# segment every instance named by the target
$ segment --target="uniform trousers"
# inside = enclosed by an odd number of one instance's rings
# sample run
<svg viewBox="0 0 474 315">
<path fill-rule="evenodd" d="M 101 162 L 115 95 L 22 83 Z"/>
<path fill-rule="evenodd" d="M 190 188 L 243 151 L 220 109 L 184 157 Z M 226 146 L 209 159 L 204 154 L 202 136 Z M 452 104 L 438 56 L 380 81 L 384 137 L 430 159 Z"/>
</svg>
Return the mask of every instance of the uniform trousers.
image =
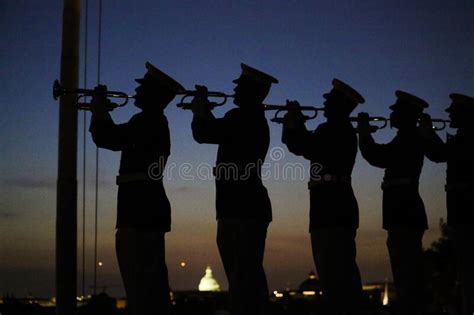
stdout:
<svg viewBox="0 0 474 315">
<path fill-rule="evenodd" d="M 470 315 L 474 314 L 474 248 L 473 244 L 474 236 L 474 225 L 458 225 L 453 227 L 454 235 L 454 252 L 456 256 L 456 263 L 458 279 L 458 282 L 460 286 L 461 300 L 462 304 L 460 308 L 462 315 Z"/>
<path fill-rule="evenodd" d="M 334 227 L 328 227 L 326 228 L 319 228 L 311 231 L 311 242 L 314 261 L 319 278 L 321 282 L 324 300 L 327 308 L 325 313 L 330 314 L 359 314 L 363 301 L 363 294 L 360 273 L 356 261 L 356 246 L 355 242 L 356 228 Z"/>
<path fill-rule="evenodd" d="M 153 314 L 170 314 L 170 299 L 167 267 L 165 261 L 165 232 L 157 229 L 118 228 L 116 231 L 116 251 L 119 267 L 127 298 L 127 302 L 132 315 Z"/>
<path fill-rule="evenodd" d="M 424 232 L 423 228 L 400 227 L 394 228 L 388 230 L 387 246 L 389 254 L 394 284 L 396 289 L 398 304 L 397 310 L 399 314 L 421 314 L 426 304 L 426 288 L 424 276 L 424 269 L 422 239 Z"/>
<path fill-rule="evenodd" d="M 231 313 L 234 315 L 243 315 L 266 314 L 268 299 L 268 289 L 266 277 L 263 266 L 264 253 L 268 222 L 249 219 L 219 219 L 217 227 L 217 243 L 219 251 L 229 285 L 229 291 L 231 302 Z"/>
</svg>

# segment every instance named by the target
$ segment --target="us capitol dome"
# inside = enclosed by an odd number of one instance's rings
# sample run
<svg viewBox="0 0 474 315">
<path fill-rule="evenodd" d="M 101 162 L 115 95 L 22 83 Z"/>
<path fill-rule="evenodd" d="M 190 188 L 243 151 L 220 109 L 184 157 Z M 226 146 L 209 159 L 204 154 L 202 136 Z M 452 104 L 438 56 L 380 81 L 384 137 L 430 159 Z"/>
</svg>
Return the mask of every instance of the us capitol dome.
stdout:
<svg viewBox="0 0 474 315">
<path fill-rule="evenodd" d="M 201 278 L 198 288 L 199 291 L 220 291 L 220 286 L 216 280 L 213 276 L 211 267 L 207 266 L 204 277 Z"/>
</svg>

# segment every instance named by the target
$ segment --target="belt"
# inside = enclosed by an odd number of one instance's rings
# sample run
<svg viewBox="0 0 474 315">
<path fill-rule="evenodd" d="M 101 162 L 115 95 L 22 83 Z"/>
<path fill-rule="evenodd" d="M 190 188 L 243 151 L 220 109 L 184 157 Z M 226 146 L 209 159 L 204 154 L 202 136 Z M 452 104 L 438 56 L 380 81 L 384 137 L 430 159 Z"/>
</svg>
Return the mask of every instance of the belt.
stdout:
<svg viewBox="0 0 474 315">
<path fill-rule="evenodd" d="M 454 183 L 445 185 L 445 191 L 465 191 L 472 190 L 473 188 L 473 184 L 469 182 L 456 182 Z"/>
<path fill-rule="evenodd" d="M 322 183 L 342 183 L 351 184 L 351 176 L 337 175 L 326 174 L 324 175 L 319 176 L 319 178 L 311 179 L 308 183 L 308 189 L 310 190 L 316 187 Z"/>
<path fill-rule="evenodd" d="M 396 179 L 391 179 L 385 180 L 382 182 L 381 187 L 383 189 L 396 187 L 405 186 L 418 186 L 418 180 L 409 178 L 394 178 Z"/>
<path fill-rule="evenodd" d="M 148 173 L 142 172 L 138 172 L 136 173 L 130 173 L 118 175 L 116 178 L 116 183 L 117 185 L 127 183 L 140 181 L 144 181 L 151 180 L 151 179 Z"/>
</svg>

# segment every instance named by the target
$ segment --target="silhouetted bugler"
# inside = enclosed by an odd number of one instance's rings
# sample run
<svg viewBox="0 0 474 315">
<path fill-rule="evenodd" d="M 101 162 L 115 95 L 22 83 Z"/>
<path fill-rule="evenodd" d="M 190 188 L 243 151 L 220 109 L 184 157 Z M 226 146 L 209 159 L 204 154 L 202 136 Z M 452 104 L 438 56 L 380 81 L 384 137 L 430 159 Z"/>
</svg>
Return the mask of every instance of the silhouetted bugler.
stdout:
<svg viewBox="0 0 474 315">
<path fill-rule="evenodd" d="M 472 285 L 474 281 L 474 252 L 472 244 L 474 237 L 474 155 L 472 151 L 472 145 L 474 141 L 474 128 L 472 124 L 474 117 L 474 98 L 460 93 L 450 93 L 451 104 L 446 110 L 451 121 L 450 127 L 457 129 L 456 135 L 448 135 L 447 140 L 443 141 L 436 133 L 429 129 L 422 133 L 428 140 L 435 153 L 433 161 L 438 162 L 446 162 L 447 166 L 445 192 L 446 190 L 447 220 L 449 230 L 453 236 L 451 249 L 454 254 L 452 260 L 456 266 L 458 290 L 456 296 L 459 314 L 472 314 L 474 310 L 474 289 Z"/>
<path fill-rule="evenodd" d="M 302 115 L 299 104 L 294 101 L 288 103 L 287 114 L 279 121 L 283 123 L 282 142 L 286 144 L 289 151 L 310 161 L 311 168 L 308 186 L 310 193 L 310 222 L 309 227 L 314 263 L 321 281 L 321 286 L 324 293 L 322 297 L 328 309 L 337 314 L 349 312 L 362 313 L 364 300 L 359 270 L 355 260 L 356 256 L 355 238 L 358 225 L 358 205 L 351 185 L 351 175 L 355 162 L 357 151 L 357 135 L 349 117 L 354 108 L 360 103 L 364 102 L 364 98 L 354 89 L 340 80 L 334 78 L 330 92 L 323 95 L 325 99 L 324 107 L 317 110 L 322 110 L 327 121 L 321 124 L 313 131 L 307 130 L 305 124 L 306 118 Z"/>
<path fill-rule="evenodd" d="M 178 82 L 147 61 L 145 75 L 135 81 L 140 84 L 135 88 L 134 105 L 142 111 L 133 115 L 127 123 L 115 124 L 109 112 L 110 96 L 113 92 L 107 92 L 105 86 L 99 86 L 93 90 L 79 90 L 84 95 L 93 96 L 87 108 L 92 111 L 90 130 L 94 142 L 98 147 L 121 152 L 120 167 L 116 182 L 118 186 L 116 231 L 115 238 L 117 259 L 129 306 L 132 314 L 145 314 L 154 309 L 161 314 L 170 314 L 170 301 L 168 275 L 165 259 L 165 233 L 171 230 L 171 207 L 163 183 L 163 171 L 170 153 L 170 134 L 164 110 L 177 94 L 185 89 Z"/>
<path fill-rule="evenodd" d="M 396 90 L 396 103 L 388 107 L 392 110 L 390 117 L 391 126 L 398 129 L 397 134 L 388 144 L 377 144 L 367 130 L 367 122 L 363 114 L 359 114 L 359 145 L 362 155 L 368 163 L 376 167 L 383 168 L 385 172 L 382 184 L 383 196 L 383 227 L 387 232 L 387 243 L 394 282 L 396 288 L 400 309 L 403 314 L 420 314 L 427 302 L 427 287 L 424 277 L 422 240 L 424 232 L 428 227 L 428 223 L 424 204 L 419 193 L 419 181 L 425 156 L 434 161 L 435 152 L 423 136 L 422 130 L 419 126 L 420 119 L 424 117 L 423 111 L 428 107 L 428 103 L 419 97 L 404 91 Z"/>
<path fill-rule="evenodd" d="M 263 265 L 263 260 L 267 228 L 272 218 L 270 199 L 261 179 L 261 168 L 266 156 L 270 142 L 270 132 L 264 113 L 263 101 L 270 90 L 271 85 L 278 82 L 275 78 L 259 70 L 241 63 L 241 76 L 232 82 L 237 83 L 234 89 L 233 102 L 237 107 L 230 110 L 221 118 L 215 118 L 211 111 L 214 106 L 206 99 L 209 95 L 206 87 L 196 85 L 197 93 L 189 107 L 193 112 L 192 130 L 194 139 L 199 143 L 218 144 L 217 162 L 214 171 L 216 178 L 216 208 L 218 224 L 217 233 L 217 244 L 228 282 L 231 301 L 232 314 L 266 314 L 268 299 L 268 290 Z"/>
</svg>

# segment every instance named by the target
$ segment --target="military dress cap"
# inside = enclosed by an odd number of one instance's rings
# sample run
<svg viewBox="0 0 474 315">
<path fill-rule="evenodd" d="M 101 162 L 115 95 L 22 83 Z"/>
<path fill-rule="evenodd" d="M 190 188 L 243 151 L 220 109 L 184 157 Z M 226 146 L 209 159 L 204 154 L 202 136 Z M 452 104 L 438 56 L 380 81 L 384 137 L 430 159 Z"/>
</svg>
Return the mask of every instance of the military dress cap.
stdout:
<svg viewBox="0 0 474 315">
<path fill-rule="evenodd" d="M 165 73 L 157 68 L 149 62 L 146 62 L 146 67 L 147 71 L 143 78 L 136 79 L 135 81 L 141 84 L 154 84 L 167 87 L 172 91 L 177 92 L 183 91 L 186 89 L 182 85 Z"/>
<path fill-rule="evenodd" d="M 242 72 L 239 78 L 238 78 L 232 81 L 235 83 L 239 83 L 243 78 L 251 78 L 256 81 L 261 83 L 270 85 L 273 83 L 275 84 L 279 82 L 277 79 L 266 73 L 262 71 L 258 70 L 243 63 L 241 63 L 241 66 Z"/>
<path fill-rule="evenodd" d="M 427 102 L 424 100 L 412 94 L 405 92 L 406 91 L 396 90 L 395 94 L 397 98 L 397 102 L 389 107 L 389 108 L 393 110 L 402 108 L 413 109 L 421 110 L 422 111 L 429 106 Z"/>
<path fill-rule="evenodd" d="M 356 104 L 361 104 L 365 102 L 365 100 L 360 93 L 359 93 L 353 88 L 339 79 L 334 78 L 332 81 L 333 89 L 328 93 L 323 94 L 324 98 L 328 99 L 330 95 L 337 94 L 342 94 L 347 98 L 352 101 Z"/>
<path fill-rule="evenodd" d="M 474 98 L 463 94 L 457 93 L 453 93 L 448 96 L 451 98 L 452 102 L 449 108 L 448 107 L 445 111 L 449 113 L 453 110 L 466 110 L 470 111 L 474 110 Z"/>
</svg>

